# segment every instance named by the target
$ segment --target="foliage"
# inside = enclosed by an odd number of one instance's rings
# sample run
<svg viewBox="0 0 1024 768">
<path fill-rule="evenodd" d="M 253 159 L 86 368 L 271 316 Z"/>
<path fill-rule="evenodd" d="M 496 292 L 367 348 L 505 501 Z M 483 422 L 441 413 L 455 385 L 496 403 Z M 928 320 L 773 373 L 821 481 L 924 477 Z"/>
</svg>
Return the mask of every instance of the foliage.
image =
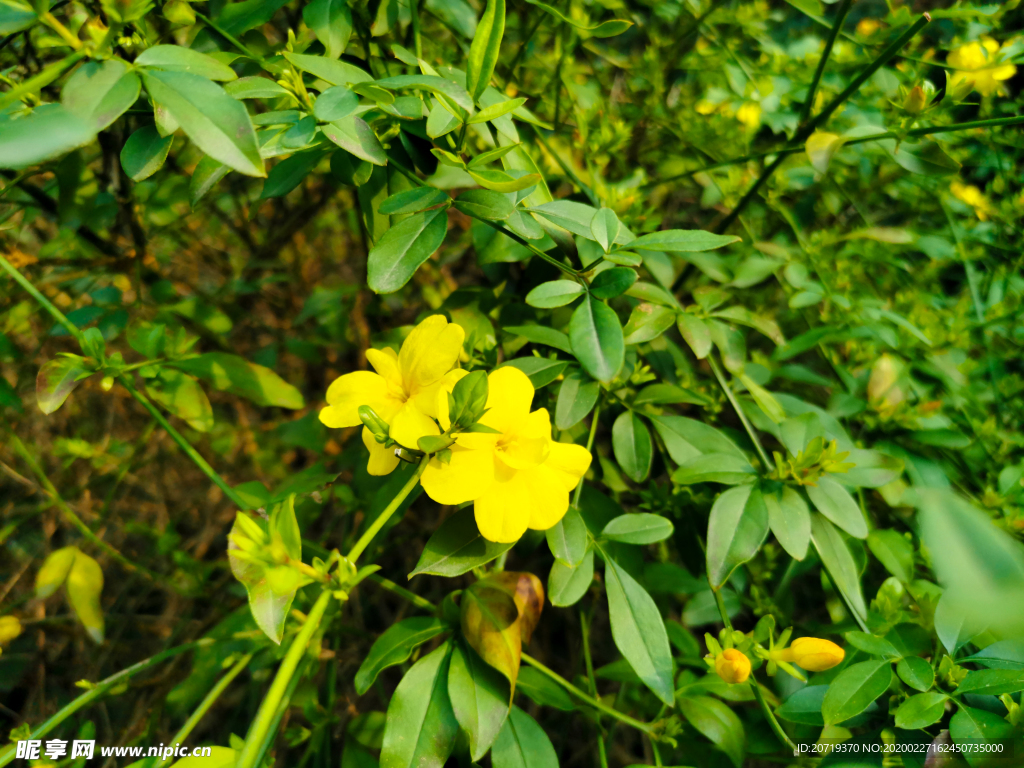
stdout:
<svg viewBox="0 0 1024 768">
<path fill-rule="evenodd" d="M 210 765 L 428 768 L 490 759 L 493 768 L 553 768 L 581 757 L 601 765 L 752 765 L 774 763 L 871 764 L 926 764 L 917 747 L 956 745 L 972 767 L 1024 746 L 1024 501 L 1022 338 L 1021 6 L 797 0 L 567 3 L 443 0 L 68 1 L 0 0 L 0 408 L 4 412 L 0 510 L 0 683 L 11 741 L 95 739 L 102 745 L 211 744 Z M 14 743 L 0 747 L 0 767 L 19 760 Z"/>
</svg>

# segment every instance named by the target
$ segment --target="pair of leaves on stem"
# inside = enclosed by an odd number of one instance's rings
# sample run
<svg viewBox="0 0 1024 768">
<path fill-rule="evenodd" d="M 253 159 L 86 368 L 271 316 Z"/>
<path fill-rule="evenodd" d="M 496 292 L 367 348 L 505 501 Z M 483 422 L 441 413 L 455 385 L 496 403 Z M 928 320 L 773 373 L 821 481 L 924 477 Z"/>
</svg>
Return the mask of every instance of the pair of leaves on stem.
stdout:
<svg viewBox="0 0 1024 768">
<path fill-rule="evenodd" d="M 102 643 L 104 638 L 104 619 L 100 602 L 104 581 L 103 572 L 96 560 L 82 552 L 75 545 L 53 551 L 46 559 L 37 574 L 35 585 L 36 598 L 44 599 L 55 593 L 63 584 L 66 588 L 68 600 L 77 617 L 95 642 Z"/>
</svg>

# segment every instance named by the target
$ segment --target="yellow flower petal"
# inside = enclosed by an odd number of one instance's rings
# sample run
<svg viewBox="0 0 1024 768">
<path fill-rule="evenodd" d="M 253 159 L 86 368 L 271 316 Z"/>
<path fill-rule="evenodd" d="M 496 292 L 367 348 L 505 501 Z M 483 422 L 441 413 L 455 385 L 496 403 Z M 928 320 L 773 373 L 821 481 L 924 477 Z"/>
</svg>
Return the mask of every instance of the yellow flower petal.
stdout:
<svg viewBox="0 0 1024 768">
<path fill-rule="evenodd" d="M 374 349 L 367 349 L 366 354 L 367 360 L 380 375 L 390 383 L 401 387 L 401 375 L 399 369 L 397 352 L 389 348 L 380 350 Z"/>
<path fill-rule="evenodd" d="M 432 460 L 425 469 L 421 478 L 421 484 L 430 498 L 441 504 L 459 504 L 476 499 L 485 493 L 494 482 L 494 465 L 493 454 L 486 450 L 467 450 L 454 446 L 452 450 L 451 461 L 446 465 L 436 459 Z"/>
<path fill-rule="evenodd" d="M 418 449 L 418 438 L 429 435 L 440 435 L 440 430 L 435 422 L 411 403 L 406 403 L 395 415 L 390 424 L 390 437 L 401 445 L 411 449 Z"/>
<path fill-rule="evenodd" d="M 569 494 L 556 471 L 545 465 L 541 465 L 518 473 L 517 479 L 525 483 L 529 491 L 530 501 L 528 527 L 537 530 L 546 530 L 562 519 L 568 508 L 569 502 Z"/>
<path fill-rule="evenodd" d="M 474 512 L 478 528 L 482 536 L 491 541 L 502 543 L 514 542 L 521 538 L 527 529 L 530 518 L 530 506 L 532 501 L 528 486 L 517 472 L 509 481 L 495 483 L 483 494 L 475 500 Z"/>
<path fill-rule="evenodd" d="M 330 385 L 326 397 L 329 407 L 322 410 L 320 414 L 321 421 L 329 427 L 343 427 L 356 426 L 361 423 L 358 414 L 358 406 L 368 405 L 383 419 L 389 422 L 401 405 L 401 401 L 397 400 L 389 394 L 386 381 L 381 375 L 367 371 L 358 371 L 341 376 Z"/>
<path fill-rule="evenodd" d="M 419 390 L 434 384 L 444 376 L 456 363 L 460 354 L 465 334 L 461 326 L 449 323 L 443 315 L 434 315 L 427 318 L 414 328 L 404 342 L 399 353 L 398 362 L 406 392 L 411 396 L 415 395 Z"/>
<path fill-rule="evenodd" d="M 488 377 L 488 386 L 487 413 L 480 421 L 502 432 L 515 432 L 528 417 L 535 390 L 527 375 L 517 368 L 506 366 L 491 372 Z"/>
<path fill-rule="evenodd" d="M 993 68 L 991 72 L 991 77 L 997 81 L 1004 81 L 1014 76 L 1017 70 L 1016 66 L 1012 64 L 1005 64 Z"/>
<path fill-rule="evenodd" d="M 368 460 L 367 469 L 370 475 L 381 476 L 389 474 L 396 468 L 400 461 L 396 455 L 393 448 L 389 449 L 376 441 L 368 428 L 364 427 L 362 431 L 362 440 L 370 455 Z"/>
<path fill-rule="evenodd" d="M 555 471 L 566 490 L 573 490 L 588 470 L 592 459 L 591 453 L 582 446 L 572 444 L 553 442 L 546 462 L 545 466 Z"/>
</svg>

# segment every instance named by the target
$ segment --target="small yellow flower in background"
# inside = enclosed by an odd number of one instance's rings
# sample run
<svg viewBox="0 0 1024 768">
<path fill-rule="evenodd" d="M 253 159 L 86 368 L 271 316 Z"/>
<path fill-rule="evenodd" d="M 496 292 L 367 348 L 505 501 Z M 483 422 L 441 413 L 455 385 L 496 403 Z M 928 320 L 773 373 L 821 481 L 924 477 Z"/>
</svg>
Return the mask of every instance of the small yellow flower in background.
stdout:
<svg viewBox="0 0 1024 768">
<path fill-rule="evenodd" d="M 993 212 L 992 206 L 985 195 L 981 191 L 978 187 L 971 185 L 966 185 L 958 181 L 955 181 L 950 184 L 950 191 L 957 199 L 974 208 L 976 214 L 981 221 L 986 221 Z"/>
<path fill-rule="evenodd" d="M 695 106 L 696 113 L 703 115 L 709 115 L 716 111 L 718 105 L 706 100 L 700 100 Z"/>
<path fill-rule="evenodd" d="M 424 490 L 435 502 L 452 505 L 473 501 L 476 522 L 480 532 L 486 539 L 496 542 L 515 542 L 529 529 L 545 530 L 556 524 L 568 509 L 570 492 L 586 472 L 591 462 L 591 453 L 581 446 L 552 441 L 550 419 L 546 409 L 529 412 L 535 390 L 527 375 L 514 367 L 502 367 L 488 375 L 487 411 L 479 421 L 498 433 L 461 433 L 456 436 L 448 464 L 434 457 L 425 469 L 421 481 Z M 447 409 L 441 409 L 439 416 L 443 429 L 449 427 Z"/>
<path fill-rule="evenodd" d="M 794 640 L 788 648 L 775 650 L 770 653 L 770 658 L 776 661 L 793 663 L 810 672 L 819 672 L 831 669 L 843 661 L 845 653 L 841 647 L 830 641 L 821 638 L 805 637 Z"/>
<path fill-rule="evenodd" d="M 878 20 L 870 18 L 864 18 L 859 21 L 856 27 L 856 32 L 859 37 L 870 37 L 881 28 L 881 24 Z"/>
<path fill-rule="evenodd" d="M 715 658 L 715 673 L 726 682 L 731 684 L 744 683 L 751 674 L 751 663 L 748 657 L 738 650 L 731 648 L 725 650 Z"/>
<path fill-rule="evenodd" d="M 0 617 L 0 645 L 6 644 L 18 637 L 23 631 L 20 621 L 17 617 L 8 615 Z"/>
<path fill-rule="evenodd" d="M 947 56 L 947 63 L 956 70 L 950 78 L 951 85 L 955 86 L 961 82 L 970 81 L 979 93 L 986 96 L 1003 90 L 1002 82 L 1014 76 L 1016 72 L 1016 66 L 1009 63 L 998 63 L 1001 47 L 995 40 L 986 37 L 979 41 L 970 42 L 955 49 Z"/>
<path fill-rule="evenodd" d="M 358 426 L 361 422 L 357 409 L 364 404 L 370 407 L 389 425 L 391 439 L 405 447 L 416 449 L 420 437 L 440 434 L 436 419 L 440 391 L 449 392 L 465 372 L 454 368 L 458 361 L 465 335 L 463 328 L 440 315 L 432 315 L 416 326 L 403 343 L 397 355 L 390 349 L 367 351 L 367 359 L 376 371 L 359 371 L 343 375 L 331 384 L 326 394 L 327 406 L 320 411 L 319 418 L 327 427 L 336 428 Z M 370 452 L 368 471 L 374 475 L 385 475 L 394 470 L 399 461 L 393 451 L 376 442 L 371 432 L 365 426 L 361 438 Z"/>
<path fill-rule="evenodd" d="M 736 117 L 739 122 L 752 129 L 756 128 L 760 125 L 762 111 L 760 105 L 755 102 L 746 102 L 737 110 Z"/>
</svg>

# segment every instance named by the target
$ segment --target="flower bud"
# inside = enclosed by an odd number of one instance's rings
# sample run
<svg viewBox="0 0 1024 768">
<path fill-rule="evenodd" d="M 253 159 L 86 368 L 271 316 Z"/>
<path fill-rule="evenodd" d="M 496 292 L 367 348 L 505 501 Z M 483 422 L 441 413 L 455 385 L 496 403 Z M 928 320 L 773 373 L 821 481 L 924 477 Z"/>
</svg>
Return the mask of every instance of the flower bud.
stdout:
<svg viewBox="0 0 1024 768">
<path fill-rule="evenodd" d="M 17 617 L 8 615 L 0 617 L 0 645 L 6 644 L 20 635 L 22 631 L 22 625 Z"/>
<path fill-rule="evenodd" d="M 721 679 L 730 684 L 743 683 L 748 679 L 751 671 L 751 663 L 747 656 L 733 648 L 725 650 L 715 658 L 715 671 Z"/>
<path fill-rule="evenodd" d="M 920 114 L 927 107 L 927 98 L 923 88 L 916 84 L 909 92 L 905 98 L 903 104 L 903 109 L 909 113 L 915 115 Z"/>
<path fill-rule="evenodd" d="M 774 656 L 777 660 L 794 663 L 798 665 L 805 670 L 812 672 L 820 672 L 830 669 L 843 661 L 845 654 L 843 649 L 830 641 L 821 638 L 806 637 L 795 639 L 789 648 L 776 652 Z"/>
<path fill-rule="evenodd" d="M 382 444 L 387 441 L 389 434 L 389 425 L 381 419 L 377 413 L 368 405 L 360 405 L 357 410 L 358 415 L 363 424 L 369 429 L 377 442 Z"/>
</svg>

